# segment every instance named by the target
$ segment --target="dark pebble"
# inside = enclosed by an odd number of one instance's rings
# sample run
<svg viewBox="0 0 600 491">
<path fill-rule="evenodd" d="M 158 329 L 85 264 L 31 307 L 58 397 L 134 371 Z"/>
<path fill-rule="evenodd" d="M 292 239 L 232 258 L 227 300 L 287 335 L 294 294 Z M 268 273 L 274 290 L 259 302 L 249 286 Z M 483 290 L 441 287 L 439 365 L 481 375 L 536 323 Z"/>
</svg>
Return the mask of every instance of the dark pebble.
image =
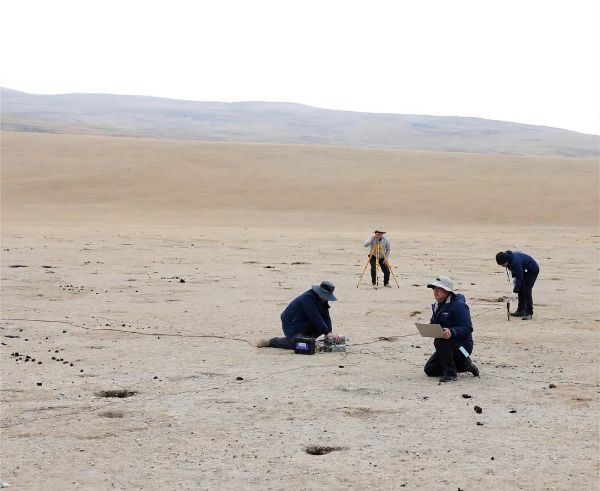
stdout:
<svg viewBox="0 0 600 491">
<path fill-rule="evenodd" d="M 517 412 L 517 410 L 513 410 L 515 409 L 511 410 L 510 409 L 509 413 L 513 414 Z"/>
<path fill-rule="evenodd" d="M 554 384 L 549 384 L 549 388 L 556 388 L 556 385 Z"/>
<path fill-rule="evenodd" d="M 242 378 L 244 377 L 239 376 L 235 378 L 237 379 L 236 380 L 240 381 L 245 379 Z"/>
<path fill-rule="evenodd" d="M 482 408 L 476 405 L 475 407 L 474 405 L 474 411 L 479 414 L 483 413 L 482 412 Z"/>
<path fill-rule="evenodd" d="M 184 279 L 180 279 L 179 283 L 185 283 L 185 280 Z"/>
<path fill-rule="evenodd" d="M 339 368 L 344 368 L 344 365 L 339 365 Z"/>
<path fill-rule="evenodd" d="M 480 426 L 484 425 L 483 424 L 483 422 L 477 422 L 476 424 Z"/>
<path fill-rule="evenodd" d="M 462 394 L 462 398 L 469 399 L 467 398 L 472 398 L 472 396 L 468 394 Z"/>
<path fill-rule="evenodd" d="M 42 383 L 41 382 L 37 382 L 37 386 L 42 386 Z"/>
</svg>

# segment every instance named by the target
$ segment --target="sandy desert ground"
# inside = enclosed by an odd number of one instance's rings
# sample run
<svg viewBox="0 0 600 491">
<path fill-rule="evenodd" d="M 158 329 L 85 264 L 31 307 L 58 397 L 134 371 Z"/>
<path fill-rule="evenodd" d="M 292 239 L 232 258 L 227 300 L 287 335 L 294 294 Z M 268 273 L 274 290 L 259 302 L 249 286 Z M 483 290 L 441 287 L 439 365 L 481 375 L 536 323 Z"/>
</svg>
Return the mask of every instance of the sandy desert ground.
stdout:
<svg viewBox="0 0 600 491">
<path fill-rule="evenodd" d="M 390 151 L 330 147 L 249 145 L 4 133 L 2 155 L 1 481 L 22 490 L 107 489 L 507 489 L 597 489 L 599 448 L 598 345 L 599 297 L 598 162 L 591 160 Z M 425 283 L 440 273 L 452 276 L 471 307 L 475 331 L 474 360 L 482 370 L 480 379 L 462 374 L 457 382 L 441 385 L 421 370 L 433 344 L 415 333 L 414 321 L 427 319 L 432 296 Z M 334 282 L 339 301 L 332 305 L 333 329 L 349 338 L 347 352 L 304 356 L 250 345 L 256 338 L 280 334 L 279 313 L 292 298 L 323 278 Z M 494 254 L 501 249 L 523 249 L 538 258 L 542 270 L 534 291 L 536 309 L 533 321 L 507 320 L 503 299 L 510 289 L 504 270 L 495 265 Z M 400 288 L 372 290 L 368 280 L 355 287 L 367 257 L 362 243 L 376 226 L 386 226 L 392 245 L 392 262 Z M 329 447 L 330 453 L 311 455 L 312 447 Z M 118 390 L 128 398 L 105 397 Z"/>
</svg>

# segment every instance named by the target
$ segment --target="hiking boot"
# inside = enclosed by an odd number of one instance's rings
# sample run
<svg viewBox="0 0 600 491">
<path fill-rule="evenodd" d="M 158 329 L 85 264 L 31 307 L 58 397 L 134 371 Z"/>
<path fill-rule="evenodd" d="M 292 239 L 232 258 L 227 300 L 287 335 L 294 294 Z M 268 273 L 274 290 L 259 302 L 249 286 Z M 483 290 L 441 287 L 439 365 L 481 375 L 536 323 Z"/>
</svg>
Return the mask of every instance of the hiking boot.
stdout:
<svg viewBox="0 0 600 491">
<path fill-rule="evenodd" d="M 271 347 L 270 346 L 270 341 L 271 340 L 262 338 L 262 339 L 257 340 L 255 344 L 257 348 Z"/>
<path fill-rule="evenodd" d="M 445 374 L 439 379 L 441 383 L 442 382 L 449 382 L 456 381 L 458 377 L 457 378 L 457 374 Z"/>
<path fill-rule="evenodd" d="M 525 315 L 520 319 L 525 320 L 531 320 L 532 318 L 532 314 L 527 314 Z"/>
<path fill-rule="evenodd" d="M 479 370 L 477 366 L 469 359 L 467 359 L 467 363 L 465 368 L 467 372 L 469 372 L 475 377 L 479 377 Z"/>
<path fill-rule="evenodd" d="M 387 283 L 383 285 L 385 286 L 383 287 L 387 288 L 391 288 L 391 285 L 388 283 Z"/>
<path fill-rule="evenodd" d="M 510 313 L 511 316 L 520 317 L 524 316 L 525 315 L 524 311 L 520 310 L 516 310 L 515 312 Z"/>
</svg>

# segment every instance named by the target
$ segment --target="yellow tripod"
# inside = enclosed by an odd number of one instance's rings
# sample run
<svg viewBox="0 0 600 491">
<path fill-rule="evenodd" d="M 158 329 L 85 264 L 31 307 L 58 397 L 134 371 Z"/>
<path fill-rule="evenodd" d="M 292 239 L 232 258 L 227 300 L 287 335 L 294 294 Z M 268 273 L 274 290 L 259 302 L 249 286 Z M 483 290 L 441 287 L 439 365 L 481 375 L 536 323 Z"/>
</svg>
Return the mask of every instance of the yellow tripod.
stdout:
<svg viewBox="0 0 600 491">
<path fill-rule="evenodd" d="M 364 267 L 361 275 L 357 284 L 357 288 L 358 288 L 370 263 L 372 257 L 375 256 L 375 288 L 378 288 L 379 284 L 379 280 L 377 272 L 380 266 L 379 262 L 382 257 L 384 261 L 388 267 L 393 278 L 398 288 L 400 288 L 396 277 L 391 264 L 389 262 L 385 254 L 383 246 L 379 243 L 376 243 L 372 248 L 369 254 L 368 259 Z"/>
</svg>

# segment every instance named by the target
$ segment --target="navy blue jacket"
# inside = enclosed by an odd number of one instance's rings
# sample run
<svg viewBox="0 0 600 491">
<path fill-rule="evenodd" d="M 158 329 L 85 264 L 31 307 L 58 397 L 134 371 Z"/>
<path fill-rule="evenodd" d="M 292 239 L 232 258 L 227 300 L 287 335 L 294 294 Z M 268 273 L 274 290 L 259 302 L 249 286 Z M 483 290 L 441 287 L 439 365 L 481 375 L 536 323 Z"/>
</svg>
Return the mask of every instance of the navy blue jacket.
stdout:
<svg viewBox="0 0 600 491">
<path fill-rule="evenodd" d="M 311 289 L 300 295 L 291 302 L 281 314 L 282 328 L 286 337 L 292 337 L 309 328 L 318 331 L 322 334 L 327 334 L 332 331 L 332 325 L 329 313 L 330 304 L 321 301 L 319 296 Z"/>
<path fill-rule="evenodd" d="M 443 327 L 448 328 L 451 332 L 452 338 L 458 346 L 463 346 L 471 354 L 473 347 L 472 331 L 473 331 L 469 308 L 465 301 L 465 297 L 461 294 L 450 293 L 445 303 L 435 311 L 436 303 L 432 304 L 432 315 L 430 323 L 435 324 L 439 324 Z"/>
<path fill-rule="evenodd" d="M 530 256 L 522 252 L 509 250 L 510 251 L 505 251 L 509 258 L 507 267 L 511 272 L 512 276 L 515 280 L 513 292 L 517 294 L 520 290 L 522 285 L 524 272 L 539 272 L 539 267 L 536 261 Z"/>
</svg>

